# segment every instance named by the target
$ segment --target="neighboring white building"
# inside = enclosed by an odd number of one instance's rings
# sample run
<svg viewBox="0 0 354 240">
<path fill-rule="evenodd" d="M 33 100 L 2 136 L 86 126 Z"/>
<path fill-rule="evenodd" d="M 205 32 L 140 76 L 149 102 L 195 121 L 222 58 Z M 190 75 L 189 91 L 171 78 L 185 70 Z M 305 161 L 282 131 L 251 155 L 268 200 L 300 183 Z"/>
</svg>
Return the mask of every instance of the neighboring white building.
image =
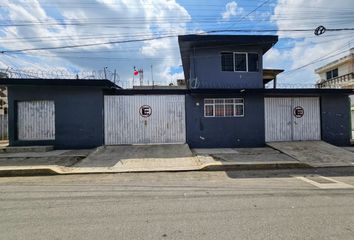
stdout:
<svg viewBox="0 0 354 240">
<path fill-rule="evenodd" d="M 354 48 L 350 48 L 350 54 L 346 56 L 331 62 L 315 70 L 316 73 L 320 76 L 320 80 L 317 81 L 317 86 L 320 88 L 354 88 Z"/>
<path fill-rule="evenodd" d="M 8 105 L 7 102 L 7 88 L 2 86 L 0 86 L 0 115 L 4 115 L 7 114 Z"/>
<path fill-rule="evenodd" d="M 315 70 L 315 71 L 321 78 L 317 81 L 317 87 L 322 88 L 354 88 L 354 48 L 351 48 L 349 54 L 343 57 L 329 63 Z M 352 121 L 353 139 L 354 137 L 354 96 L 351 96 L 351 101 Z"/>
<path fill-rule="evenodd" d="M 7 113 L 8 107 L 7 94 L 7 90 L 6 86 L 0 86 L 0 115 L 6 115 Z M 7 73 L 0 70 L 0 78 L 8 78 L 8 74 Z"/>
</svg>

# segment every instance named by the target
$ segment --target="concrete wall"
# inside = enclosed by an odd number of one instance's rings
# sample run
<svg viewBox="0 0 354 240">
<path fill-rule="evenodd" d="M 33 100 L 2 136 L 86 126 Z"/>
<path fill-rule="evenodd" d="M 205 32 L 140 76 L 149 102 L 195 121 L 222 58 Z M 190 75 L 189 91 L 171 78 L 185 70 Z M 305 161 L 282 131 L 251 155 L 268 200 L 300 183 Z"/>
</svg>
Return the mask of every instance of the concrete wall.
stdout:
<svg viewBox="0 0 354 240">
<path fill-rule="evenodd" d="M 187 137 L 187 143 L 194 148 L 207 148 L 230 147 L 260 147 L 264 146 L 265 142 L 264 117 L 264 99 L 263 95 L 250 95 L 246 96 L 234 95 L 186 95 L 186 115 Z M 229 97 L 243 97 L 245 102 L 244 109 L 244 117 L 204 117 L 204 98 L 227 98 Z"/>
<path fill-rule="evenodd" d="M 350 101 L 349 97 L 344 95 L 342 96 L 326 95 L 321 96 L 321 117 L 322 139 L 325 141 L 335 145 L 342 146 L 349 145 L 351 136 L 350 105 Z"/>
<path fill-rule="evenodd" d="M 191 147 L 198 148 L 235 147 L 259 147 L 264 146 L 265 142 L 264 111 L 264 96 L 260 94 L 258 95 L 254 94 L 245 96 L 235 95 L 186 95 L 186 108 L 187 142 Z M 351 136 L 350 107 L 350 99 L 346 96 L 325 95 L 321 97 L 321 139 L 332 144 L 340 146 L 349 145 Z M 226 98 L 229 97 L 243 97 L 245 101 L 245 117 L 218 117 L 212 118 L 204 117 L 204 98 Z"/>
<path fill-rule="evenodd" d="M 57 148 L 89 148 L 99 146 L 103 144 L 103 94 L 101 88 L 89 87 L 70 87 L 60 86 L 42 87 L 38 86 L 34 87 L 28 86 L 12 86 L 8 88 L 9 112 L 9 137 L 10 145 L 14 146 L 37 145 L 53 145 Z M 53 100 L 55 103 L 55 140 L 45 141 L 18 141 L 17 136 L 16 101 L 28 101 L 31 100 Z"/>
<path fill-rule="evenodd" d="M 193 81 L 190 82 L 197 88 L 263 88 L 262 66 L 262 52 L 261 48 L 241 46 L 239 48 L 235 47 L 230 47 L 200 48 L 191 53 L 191 64 L 190 68 L 191 72 L 191 79 L 197 78 L 197 84 L 193 84 Z M 255 52 L 259 54 L 259 72 L 234 72 L 222 71 L 221 64 L 221 52 Z"/>
</svg>

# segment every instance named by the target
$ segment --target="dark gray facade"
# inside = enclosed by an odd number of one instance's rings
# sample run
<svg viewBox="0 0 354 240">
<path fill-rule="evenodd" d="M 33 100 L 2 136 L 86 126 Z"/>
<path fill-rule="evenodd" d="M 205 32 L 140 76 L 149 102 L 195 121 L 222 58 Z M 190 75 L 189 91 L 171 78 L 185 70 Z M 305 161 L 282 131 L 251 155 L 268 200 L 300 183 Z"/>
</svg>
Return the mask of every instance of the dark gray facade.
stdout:
<svg viewBox="0 0 354 240">
<path fill-rule="evenodd" d="M 222 89 L 263 88 L 263 66 L 262 57 L 278 40 L 278 36 L 264 35 L 187 35 L 183 36 L 179 36 L 179 43 L 181 55 L 185 78 L 190 88 L 195 89 Z M 222 71 L 221 56 L 222 52 L 237 53 L 254 53 L 258 54 L 258 71 L 253 72 L 241 71 Z"/>
<path fill-rule="evenodd" d="M 236 89 L 245 88 L 263 88 L 262 59 L 263 52 L 259 46 L 250 46 L 244 47 L 238 46 L 240 47 L 216 47 L 212 49 L 208 48 L 197 48 L 191 53 L 190 60 L 191 65 L 190 76 L 190 88 L 207 88 L 211 89 L 226 88 Z M 221 66 L 221 52 L 241 52 L 258 53 L 258 72 L 240 72 L 222 71 Z"/>
<path fill-rule="evenodd" d="M 265 145 L 264 114 L 264 98 L 262 94 L 245 95 L 235 94 L 222 94 L 212 95 L 192 94 L 186 96 L 186 110 L 187 142 L 191 147 L 196 148 L 232 147 L 261 147 Z M 244 117 L 204 117 L 204 98 L 244 98 Z"/>
<path fill-rule="evenodd" d="M 42 145 L 54 145 L 56 149 L 70 148 L 68 149 L 89 148 L 103 145 L 103 95 L 101 87 L 73 86 L 8 86 L 8 92 L 9 114 L 9 141 L 11 146 Z M 43 141 L 21 141 L 17 139 L 17 120 L 16 101 L 32 101 L 34 100 L 49 100 L 54 101 L 55 107 L 55 140 Z"/>
<path fill-rule="evenodd" d="M 323 93 L 322 90 L 314 89 L 268 90 L 267 89 L 250 91 L 254 93 L 243 94 L 235 90 L 238 94 L 224 93 L 229 91 L 222 91 L 215 90 L 213 94 L 206 92 L 212 92 L 211 90 L 205 91 L 200 91 L 197 93 L 187 94 L 186 99 L 186 110 L 187 142 L 191 147 L 198 148 L 247 147 L 260 147 L 265 146 L 265 122 L 264 97 L 278 97 L 282 98 L 297 97 L 320 97 L 321 139 L 329 143 L 339 146 L 346 146 L 350 145 L 351 131 L 350 118 L 350 101 L 347 93 L 336 91 Z M 204 98 L 244 98 L 244 117 L 204 117 Z"/>
<path fill-rule="evenodd" d="M 338 146 L 345 146 L 350 144 L 351 134 L 351 121 L 350 102 L 350 98 L 346 95 L 323 95 L 321 98 L 321 120 L 322 136 L 322 140 Z"/>
</svg>

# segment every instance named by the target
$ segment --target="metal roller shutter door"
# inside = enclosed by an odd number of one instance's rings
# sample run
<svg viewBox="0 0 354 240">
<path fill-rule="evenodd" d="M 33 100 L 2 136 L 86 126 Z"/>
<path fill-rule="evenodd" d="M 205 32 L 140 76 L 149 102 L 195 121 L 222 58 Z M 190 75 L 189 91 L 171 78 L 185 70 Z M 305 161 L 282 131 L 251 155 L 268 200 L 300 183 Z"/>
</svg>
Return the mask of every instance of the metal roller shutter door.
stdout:
<svg viewBox="0 0 354 240">
<path fill-rule="evenodd" d="M 318 97 L 304 97 L 282 98 L 265 98 L 265 134 L 266 142 L 283 141 L 293 141 L 316 140 L 321 140 L 320 115 L 320 106 Z M 301 114 L 297 117 L 295 113 L 296 109 L 299 109 Z"/>
<path fill-rule="evenodd" d="M 105 96 L 104 99 L 105 145 L 133 144 L 153 144 L 176 143 L 185 143 L 186 139 L 185 120 L 185 95 L 134 95 L 132 96 Z M 146 108 L 147 115 L 151 112 L 150 116 L 144 116 L 141 114 L 142 108 Z"/>
<path fill-rule="evenodd" d="M 54 101 L 18 101 L 17 104 L 17 122 L 18 140 L 55 140 L 55 108 Z"/>
</svg>

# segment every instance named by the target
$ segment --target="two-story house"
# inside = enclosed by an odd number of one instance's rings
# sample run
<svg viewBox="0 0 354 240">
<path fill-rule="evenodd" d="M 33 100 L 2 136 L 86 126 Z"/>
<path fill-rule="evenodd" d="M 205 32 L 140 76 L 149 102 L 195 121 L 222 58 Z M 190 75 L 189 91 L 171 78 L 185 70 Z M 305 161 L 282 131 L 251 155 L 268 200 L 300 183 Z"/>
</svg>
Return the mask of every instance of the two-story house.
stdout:
<svg viewBox="0 0 354 240">
<path fill-rule="evenodd" d="M 250 147 L 263 146 L 265 142 L 284 141 L 323 140 L 339 145 L 349 144 L 349 117 L 347 109 L 348 105 L 348 91 L 333 89 L 265 89 L 265 85 L 268 81 L 266 77 L 270 74 L 276 75 L 282 70 L 263 70 L 263 56 L 278 40 L 278 36 L 256 35 L 188 35 L 179 37 L 179 43 L 184 72 L 190 91 L 186 96 L 187 142 L 193 147 Z M 338 125 L 332 123 L 337 121 Z"/>
<path fill-rule="evenodd" d="M 136 144 L 164 144 L 187 143 L 191 147 L 213 148 L 220 147 L 263 147 L 267 142 L 280 141 L 292 141 L 323 140 L 336 145 L 350 145 L 350 132 L 349 95 L 354 92 L 350 89 L 289 89 L 265 88 L 265 84 L 274 79 L 282 70 L 263 69 L 263 56 L 278 40 L 278 36 L 256 35 L 187 35 L 178 37 L 186 85 L 182 88 L 155 88 L 123 89 L 108 80 L 52 79 L 0 79 L 0 85 L 7 86 L 8 91 L 9 141 L 11 146 L 34 145 L 52 145 L 56 148 L 84 148 L 105 145 Z"/>
</svg>

